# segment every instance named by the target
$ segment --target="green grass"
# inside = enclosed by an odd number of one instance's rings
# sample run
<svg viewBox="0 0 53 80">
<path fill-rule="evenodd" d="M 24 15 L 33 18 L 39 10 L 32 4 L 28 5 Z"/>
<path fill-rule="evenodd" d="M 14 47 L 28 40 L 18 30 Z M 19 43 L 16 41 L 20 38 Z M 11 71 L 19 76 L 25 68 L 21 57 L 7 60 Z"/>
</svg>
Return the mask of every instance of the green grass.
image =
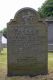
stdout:
<svg viewBox="0 0 53 80">
<path fill-rule="evenodd" d="M 53 73 L 53 53 L 51 52 L 49 52 L 48 55 L 48 69 L 50 73 L 52 71 Z"/>
<path fill-rule="evenodd" d="M 5 63 L 6 63 L 7 57 L 7 49 L 6 48 L 2 50 L 0 54 L 0 62 Z"/>
<path fill-rule="evenodd" d="M 7 65 L 7 49 L 6 48 L 3 49 L 3 51 L 1 51 L 1 53 L 0 53 L 0 77 L 2 75 L 3 78 L 3 74 L 1 74 L 1 68 L 3 70 L 3 67 L 6 70 L 6 65 Z M 50 52 L 48 53 L 48 70 L 49 72 L 53 72 L 53 53 Z M 35 78 L 34 79 L 31 78 L 31 79 L 29 77 L 17 77 L 17 78 L 13 77 L 12 78 L 9 78 L 5 80 L 36 80 Z M 45 78 L 45 79 L 37 79 L 37 80 L 49 80 Z M 2 80 L 4 80 L 2 79 Z M 41 77 L 41 76 L 40 76 Z M 52 77 L 53 77 L 53 76 Z M 18 79 L 17 79 L 18 78 Z M 29 78 L 29 79 L 28 78 Z M 0 80 L 1 80 L 1 79 Z"/>
<path fill-rule="evenodd" d="M 0 56 L 0 68 L 6 65 L 7 63 L 7 49 L 5 48 L 1 51 Z"/>
</svg>

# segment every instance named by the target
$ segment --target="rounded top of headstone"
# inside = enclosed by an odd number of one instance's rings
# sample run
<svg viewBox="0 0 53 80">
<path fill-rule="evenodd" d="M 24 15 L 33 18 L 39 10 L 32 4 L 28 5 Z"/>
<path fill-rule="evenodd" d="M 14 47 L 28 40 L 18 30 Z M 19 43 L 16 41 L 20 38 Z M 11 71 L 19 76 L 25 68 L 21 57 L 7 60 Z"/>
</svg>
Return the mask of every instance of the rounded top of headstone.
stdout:
<svg viewBox="0 0 53 80">
<path fill-rule="evenodd" d="M 28 7 L 24 7 L 26 8 L 23 8 L 16 12 L 14 19 L 19 20 L 17 19 L 23 17 L 24 18 L 35 17 L 37 20 L 39 17 L 39 16 L 36 10 L 32 8 Z"/>
</svg>

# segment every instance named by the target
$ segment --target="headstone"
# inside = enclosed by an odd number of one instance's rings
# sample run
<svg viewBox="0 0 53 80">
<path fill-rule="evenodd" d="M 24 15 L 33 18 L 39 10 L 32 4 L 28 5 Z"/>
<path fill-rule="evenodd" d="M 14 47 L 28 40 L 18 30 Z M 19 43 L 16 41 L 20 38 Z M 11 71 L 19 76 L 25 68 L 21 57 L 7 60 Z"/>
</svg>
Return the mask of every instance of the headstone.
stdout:
<svg viewBox="0 0 53 80">
<path fill-rule="evenodd" d="M 24 8 L 20 10 L 15 14 L 15 15 L 14 19 L 10 21 L 7 25 L 8 30 L 7 35 L 7 49 L 8 55 L 7 53 L 8 59 L 7 61 L 8 65 L 8 74 L 6 75 L 11 76 L 16 76 L 27 75 L 34 76 L 40 74 L 47 74 L 48 70 L 48 51 L 47 44 L 48 46 L 47 35 L 47 27 L 45 23 L 39 20 L 39 16 L 37 12 L 33 9 L 29 8 Z"/>
</svg>

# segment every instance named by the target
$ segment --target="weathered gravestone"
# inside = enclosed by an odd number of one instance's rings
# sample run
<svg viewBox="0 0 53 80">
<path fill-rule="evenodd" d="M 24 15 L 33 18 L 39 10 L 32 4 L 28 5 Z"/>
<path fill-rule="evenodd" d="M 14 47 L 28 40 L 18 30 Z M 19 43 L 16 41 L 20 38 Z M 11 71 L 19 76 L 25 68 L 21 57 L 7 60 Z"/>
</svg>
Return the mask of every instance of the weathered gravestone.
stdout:
<svg viewBox="0 0 53 80">
<path fill-rule="evenodd" d="M 40 21 L 39 22 L 39 17 L 36 11 L 30 8 L 24 8 L 20 10 L 16 13 L 16 14 L 13 20 L 10 21 L 7 25 L 8 31 L 7 36 L 8 34 L 7 41 L 7 46 L 8 56 L 7 54 L 8 58 L 8 76 L 23 75 L 28 75 L 33 76 L 39 74 L 47 74 L 48 68 L 47 59 L 48 61 L 48 53 L 47 55 L 48 51 L 47 46 L 48 45 L 47 41 L 48 43 L 47 38 L 47 28 L 44 22 Z"/>
</svg>

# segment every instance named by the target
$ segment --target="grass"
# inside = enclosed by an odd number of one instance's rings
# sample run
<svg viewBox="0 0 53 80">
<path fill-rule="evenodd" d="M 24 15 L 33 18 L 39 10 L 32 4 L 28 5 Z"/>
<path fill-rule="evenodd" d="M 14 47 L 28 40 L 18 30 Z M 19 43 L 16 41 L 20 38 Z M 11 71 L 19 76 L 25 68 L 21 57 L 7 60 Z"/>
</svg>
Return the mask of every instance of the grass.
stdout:
<svg viewBox="0 0 53 80">
<path fill-rule="evenodd" d="M 53 53 L 51 52 L 49 52 L 48 55 L 48 68 L 49 72 L 53 72 Z"/>
<path fill-rule="evenodd" d="M 5 76 L 6 72 L 7 69 L 6 69 L 6 66 L 7 66 L 7 49 L 6 48 L 5 49 L 3 49 L 3 51 L 1 51 L 1 53 L 0 53 L 0 80 L 50 80 L 50 79 L 49 79 L 45 76 L 42 77 L 42 76 L 39 76 L 39 77 L 33 77 L 33 78 L 29 78 L 29 77 L 23 76 L 23 77 L 19 77 L 19 76 L 18 77 L 9 77 L 9 78 L 5 78 L 4 76 Z M 52 75 L 53 75 L 53 53 L 51 52 L 48 53 L 48 70 L 50 74 L 52 72 Z M 53 78 L 51 80 L 53 80 Z M 53 77 L 53 76 L 52 76 Z M 5 79 L 4 78 L 5 78 Z"/>
<path fill-rule="evenodd" d="M 2 63 L 2 65 L 3 65 L 7 63 L 7 49 L 6 48 L 2 50 L 0 54 L 0 68 Z"/>
</svg>

